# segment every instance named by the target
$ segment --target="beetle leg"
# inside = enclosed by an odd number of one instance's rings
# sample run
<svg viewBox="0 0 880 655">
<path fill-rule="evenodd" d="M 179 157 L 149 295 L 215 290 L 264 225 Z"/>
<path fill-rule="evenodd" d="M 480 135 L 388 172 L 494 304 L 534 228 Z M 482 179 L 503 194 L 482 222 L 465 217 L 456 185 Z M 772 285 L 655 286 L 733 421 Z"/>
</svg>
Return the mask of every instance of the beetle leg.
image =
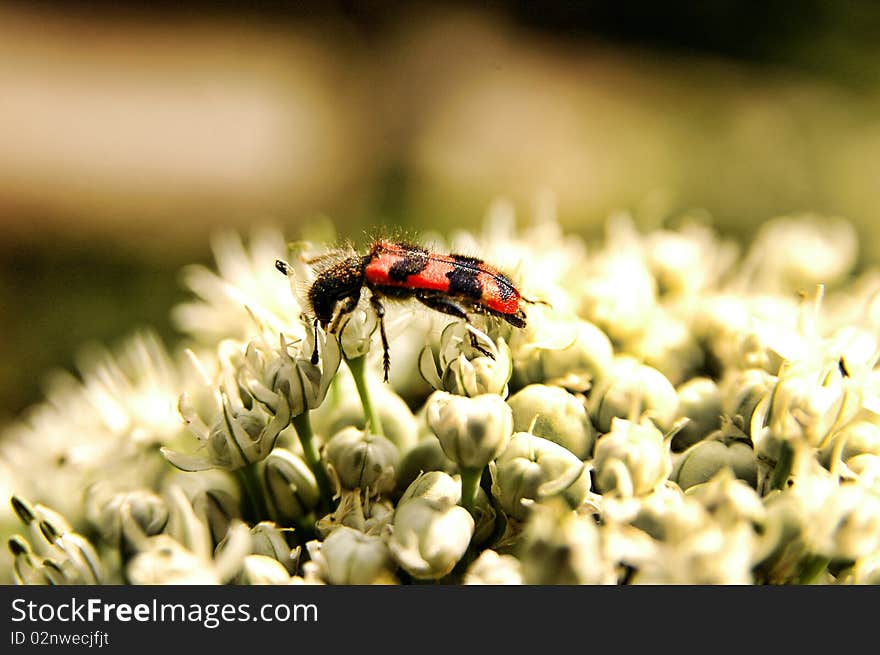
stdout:
<svg viewBox="0 0 880 655">
<path fill-rule="evenodd" d="M 459 318 L 470 324 L 469 316 L 466 310 L 459 302 L 444 296 L 425 293 L 417 293 L 415 297 L 420 302 L 426 306 L 437 311 Z M 480 345 L 475 334 L 469 330 L 468 333 L 471 346 L 480 353 L 494 359 L 494 355 Z"/>
<path fill-rule="evenodd" d="M 338 309 L 335 317 L 332 322 L 328 331 L 330 333 L 335 334 L 339 328 L 342 318 L 354 311 L 359 301 L 359 294 L 356 296 L 349 296 L 344 299 Z"/>
<path fill-rule="evenodd" d="M 380 332 L 383 348 L 383 358 L 384 382 L 388 382 L 390 366 L 390 361 L 389 346 L 384 323 L 385 310 L 379 298 L 376 294 L 371 294 L 370 301 L 371 305 L 377 316 L 379 322 Z"/>
<path fill-rule="evenodd" d="M 520 308 L 513 314 L 500 314 L 498 315 L 514 327 L 523 328 L 526 326 L 526 316 L 524 311 Z"/>
</svg>

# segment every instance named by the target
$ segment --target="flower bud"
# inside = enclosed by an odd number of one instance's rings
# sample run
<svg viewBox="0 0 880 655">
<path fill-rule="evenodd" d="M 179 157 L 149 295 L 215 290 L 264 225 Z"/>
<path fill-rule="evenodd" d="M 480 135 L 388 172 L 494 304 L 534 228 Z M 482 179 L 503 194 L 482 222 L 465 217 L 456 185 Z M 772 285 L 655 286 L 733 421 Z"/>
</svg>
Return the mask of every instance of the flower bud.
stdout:
<svg viewBox="0 0 880 655">
<path fill-rule="evenodd" d="M 212 542 L 216 544 L 223 540 L 226 536 L 230 526 L 234 521 L 241 518 L 241 514 L 238 499 L 228 492 L 220 489 L 206 489 L 196 493 L 191 500 L 193 510 L 198 517 L 209 529 Z"/>
<path fill-rule="evenodd" d="M 406 490 L 399 500 L 398 507 L 416 498 L 424 498 L 449 503 L 460 504 L 462 495 L 462 484 L 460 475 L 451 476 L 441 471 L 430 471 L 419 476 Z M 483 489 L 478 487 L 472 514 L 475 519 L 475 526 L 472 543 L 476 545 L 480 545 L 494 534 L 495 529 L 496 513 L 494 507 Z"/>
<path fill-rule="evenodd" d="M 423 472 L 440 471 L 451 474 L 457 472 L 457 465 L 445 455 L 439 441 L 431 434 L 408 451 L 403 457 L 397 475 L 397 480 L 395 490 L 395 495 L 401 495 L 412 482 L 416 480 Z"/>
<path fill-rule="evenodd" d="M 740 417 L 747 434 L 753 437 L 757 435 L 751 434 L 751 421 L 756 408 L 762 399 L 771 392 L 777 381 L 776 376 L 772 375 L 761 369 L 747 369 L 742 371 L 736 370 L 725 376 L 720 388 L 722 399 L 722 413 L 733 418 Z"/>
<path fill-rule="evenodd" d="M 721 394 L 715 382 L 708 378 L 698 377 L 690 380 L 682 385 L 677 389 L 678 401 L 678 414 L 689 419 L 687 423 L 673 436 L 671 444 L 673 452 L 681 452 L 706 437 L 720 426 L 722 411 L 722 401 Z"/>
<path fill-rule="evenodd" d="M 551 505 L 536 507 L 526 526 L 518 551 L 524 584 L 532 585 L 577 584 L 611 584 L 615 582 L 614 568 L 604 558 L 599 530 L 592 518 L 581 516 L 567 509 L 564 505 L 555 503 Z"/>
<path fill-rule="evenodd" d="M 760 498 L 753 488 L 741 480 L 736 478 L 731 468 L 723 468 L 707 482 L 691 486 L 685 496 L 698 500 L 722 525 L 730 526 L 740 521 L 745 521 L 757 526 L 763 525 L 766 514 L 766 510 Z"/>
<path fill-rule="evenodd" d="M 464 468 L 481 469 L 505 448 L 513 428 L 512 411 L 499 395 L 487 394 L 471 398 L 453 395 L 443 392 L 436 392 L 428 401 L 426 416 L 429 426 L 437 437 L 446 456 Z"/>
<path fill-rule="evenodd" d="M 324 457 L 328 467 L 338 479 L 344 489 L 362 489 L 369 495 L 378 495 L 389 491 L 394 488 L 395 470 L 399 462 L 399 454 L 396 447 L 386 438 L 349 426 L 333 436 L 327 443 L 324 449 Z"/>
<path fill-rule="evenodd" d="M 170 513 L 168 524 L 164 533 L 176 540 L 184 548 L 206 559 L 210 558 L 216 544 L 210 525 L 200 513 L 196 511 L 192 501 L 181 487 L 172 484 L 165 491 L 165 497 Z M 224 516 L 216 523 L 221 524 L 226 520 Z M 142 550 L 149 544 L 141 544 L 138 549 Z M 153 544 L 158 543 L 153 537 L 148 543 Z M 226 537 L 226 533 L 219 535 L 221 540 Z"/>
<path fill-rule="evenodd" d="M 503 338 L 499 338 L 496 344 L 485 338 L 486 345 L 490 347 L 492 354 L 491 358 L 475 348 L 471 345 L 468 331 L 476 331 L 473 327 L 461 322 L 452 322 L 444 328 L 436 354 L 430 346 L 422 350 L 419 360 L 419 368 L 424 380 L 435 389 L 472 397 L 485 394 L 507 395 L 507 385 L 512 372 L 511 352 Z"/>
<path fill-rule="evenodd" d="M 90 504 L 100 503 L 100 507 L 96 506 L 90 507 L 89 513 L 93 515 L 93 522 L 100 531 L 102 538 L 108 543 L 131 554 L 145 538 L 161 533 L 166 527 L 169 517 L 169 511 L 163 500 L 155 494 L 146 490 L 139 490 L 116 493 L 102 502 L 96 498 L 97 490 L 90 490 L 89 497 Z"/>
<path fill-rule="evenodd" d="M 165 584 L 192 584 L 213 585 L 221 582 L 209 562 L 203 560 L 169 536 L 164 534 L 151 538 L 148 543 L 150 545 L 134 557 L 129 563 L 126 569 L 128 583 L 136 585 Z"/>
<path fill-rule="evenodd" d="M 616 417 L 621 418 L 636 419 L 643 415 L 650 417 L 661 429 L 670 429 L 678 411 L 678 397 L 672 384 L 657 370 L 649 366 L 643 365 L 628 357 L 616 357 L 608 374 L 591 390 L 589 409 L 593 424 L 600 433 L 611 431 L 612 419 Z"/>
<path fill-rule="evenodd" d="M 581 392 L 586 391 L 594 381 L 600 378 L 611 365 L 613 354 L 612 344 L 604 332 L 589 321 L 579 320 L 559 321 L 554 327 L 554 343 L 539 342 L 526 344 L 517 349 L 514 359 L 514 379 L 518 386 L 525 386 L 532 383 L 543 383 Z"/>
<path fill-rule="evenodd" d="M 536 384 L 526 387 L 512 396 L 508 401 L 513 413 L 513 429 L 517 432 L 528 432 L 559 444 L 583 460 L 590 456 L 597 436 L 583 403 L 578 398 L 561 388 Z"/>
<path fill-rule="evenodd" d="M 271 558 L 281 564 L 289 574 L 293 574 L 297 568 L 299 553 L 299 547 L 292 549 L 288 543 L 286 537 L 287 530 L 270 521 L 262 521 L 250 529 L 252 541 L 251 549 L 253 554 L 261 555 Z"/>
<path fill-rule="evenodd" d="M 320 501 L 320 494 L 315 476 L 299 456 L 286 449 L 275 448 L 266 459 L 262 474 L 270 505 L 278 521 L 285 525 L 289 525 L 303 518 L 313 511 Z"/>
<path fill-rule="evenodd" d="M 464 576 L 463 583 L 467 585 L 523 585 L 521 564 L 513 555 L 500 555 L 492 550 L 485 550 L 480 555 L 468 568 Z"/>
<path fill-rule="evenodd" d="M 740 523 L 728 528 L 710 522 L 705 524 L 702 528 L 686 535 L 675 543 L 658 542 L 656 555 L 643 563 L 633 576 L 631 584 L 743 585 L 754 582 L 752 572 L 755 561 L 755 545 L 757 540 L 754 532 L 750 526 Z"/>
<path fill-rule="evenodd" d="M 507 448 L 490 467 L 492 479 L 492 492 L 508 515 L 521 520 L 528 517 L 532 502 L 539 502 L 554 496 L 561 496 L 571 508 L 578 508 L 585 500 L 590 490 L 590 476 L 588 467 L 570 451 L 549 440 L 526 433 L 519 432 L 513 435 Z"/>
<path fill-rule="evenodd" d="M 399 564 L 412 576 L 418 579 L 438 579 L 450 573 L 467 549 L 474 531 L 474 520 L 467 510 L 446 500 L 433 500 L 425 498 L 415 498 L 398 507 L 394 517 L 393 530 L 389 546 L 392 554 Z"/>
<path fill-rule="evenodd" d="M 845 483 L 836 488 L 828 495 L 815 515 L 817 520 L 810 524 L 815 537 L 814 546 L 819 553 L 833 559 L 853 562 L 876 553 L 880 550 L 880 493 L 855 483 Z M 816 529 L 817 524 L 824 525 L 824 529 Z"/>
<path fill-rule="evenodd" d="M 240 384 L 273 414 L 283 411 L 292 416 L 297 416 L 322 404 L 341 361 L 339 345 L 335 338 L 329 338 L 322 332 L 318 334 L 318 348 L 315 350 L 315 332 L 312 325 L 308 324 L 303 327 L 307 338 L 289 343 L 283 334 L 279 335 L 279 345 L 273 349 L 262 339 L 255 339 L 248 344 L 238 378 Z M 314 351 L 319 354 L 317 362 L 311 362 Z"/>
<path fill-rule="evenodd" d="M 801 573 L 801 562 L 817 553 L 826 557 L 834 557 L 834 535 L 842 523 L 843 517 L 836 512 L 835 497 L 840 487 L 837 477 L 827 471 L 808 453 L 806 445 L 802 444 L 795 449 L 790 473 L 781 490 L 771 490 L 763 499 L 768 514 L 760 544 L 760 557 L 763 573 L 770 583 L 783 583 L 797 580 Z"/>
<path fill-rule="evenodd" d="M 662 485 L 655 492 L 637 499 L 635 514 L 629 520 L 632 526 L 637 528 L 656 540 L 673 544 L 678 543 L 688 535 L 701 529 L 710 519 L 708 512 L 700 503 L 684 494 L 673 485 Z"/>
<path fill-rule="evenodd" d="M 427 498 L 435 500 L 441 500 L 455 504 L 459 503 L 461 496 L 461 480 L 459 476 L 454 477 L 442 471 L 429 471 L 422 474 L 408 486 L 398 502 L 398 506 L 414 498 Z"/>
<path fill-rule="evenodd" d="M 310 542 L 309 551 L 314 561 L 319 551 L 325 579 L 331 584 L 344 585 L 397 584 L 394 572 L 396 567 L 386 542 L 382 537 L 365 534 L 349 527 L 342 526 L 335 530 L 321 543 L 319 549 L 315 549 L 316 542 Z"/>
<path fill-rule="evenodd" d="M 687 450 L 679 457 L 670 475 L 670 479 L 678 484 L 683 490 L 707 482 L 722 469 L 729 468 L 735 476 L 755 488 L 757 484 L 757 463 L 754 451 L 746 442 L 735 440 L 725 440 L 719 436 L 718 438 L 711 438 L 698 443 Z"/>
<path fill-rule="evenodd" d="M 639 495 L 650 493 L 667 478 L 672 466 L 668 443 L 661 432 L 647 420 L 637 423 L 614 417 L 611 421 L 611 431 L 599 438 L 596 444 L 593 464 L 597 488 L 603 493 L 614 491 L 624 496 Z"/>
<path fill-rule="evenodd" d="M 440 388 L 451 393 L 473 397 L 484 394 L 494 394 L 503 397 L 507 396 L 507 382 L 510 377 L 511 367 L 509 350 L 502 339 L 498 342 L 503 345 L 500 349 L 502 359 L 483 356 L 469 360 L 462 355 L 452 361 L 443 374 Z"/>
<path fill-rule="evenodd" d="M 214 552 L 204 546 L 203 539 L 192 539 L 194 549 L 187 548 L 168 534 L 162 534 L 149 538 L 144 547 L 126 566 L 126 575 L 129 583 L 138 585 L 155 584 L 223 584 L 233 579 L 241 572 L 244 560 L 251 552 L 252 540 L 248 527 L 242 522 L 236 522 L 231 525 L 227 536 Z M 183 495 L 178 488 L 174 495 L 176 503 Z"/>
<path fill-rule="evenodd" d="M 280 562 L 266 555 L 252 554 L 245 557 L 241 570 L 235 582 L 240 585 L 277 585 L 290 583 L 290 575 L 288 571 Z"/>
<path fill-rule="evenodd" d="M 238 386 L 224 385 L 217 394 L 215 412 L 209 427 L 202 419 L 191 404 L 187 393 L 180 396 L 179 411 L 192 432 L 201 443 L 203 455 L 179 453 L 166 448 L 161 449 L 162 454 L 177 468 L 187 471 L 197 471 L 213 468 L 233 470 L 264 459 L 272 449 L 279 434 L 289 424 L 291 416 L 286 402 L 279 403 L 278 413 L 271 417 L 257 406 L 247 407 L 248 399 L 240 397 Z"/>
<path fill-rule="evenodd" d="M 792 371 L 782 375 L 774 391 L 769 409 L 768 424 L 771 433 L 783 439 L 802 438 L 813 447 L 820 447 L 835 429 L 844 425 L 854 418 L 861 406 L 861 392 L 852 385 L 848 384 L 836 368 L 830 371 Z"/>
<path fill-rule="evenodd" d="M 352 359 L 364 356 L 369 352 L 373 340 L 373 336 L 378 327 L 378 318 L 375 312 L 360 305 L 343 320 L 343 324 L 339 333 L 339 341 L 343 356 L 347 359 Z"/>
</svg>

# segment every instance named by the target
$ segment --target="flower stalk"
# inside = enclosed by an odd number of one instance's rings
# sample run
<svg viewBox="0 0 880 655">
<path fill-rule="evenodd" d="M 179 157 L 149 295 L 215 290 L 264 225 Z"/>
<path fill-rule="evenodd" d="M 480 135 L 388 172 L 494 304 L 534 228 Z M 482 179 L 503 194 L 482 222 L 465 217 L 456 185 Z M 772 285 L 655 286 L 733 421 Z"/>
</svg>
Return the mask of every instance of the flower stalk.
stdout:
<svg viewBox="0 0 880 655">
<path fill-rule="evenodd" d="M 485 467 L 467 467 L 460 470 L 462 491 L 461 500 L 461 506 L 465 508 L 476 520 L 476 506 L 477 496 L 483 471 Z"/>
<path fill-rule="evenodd" d="M 296 431 L 303 450 L 303 458 L 317 480 L 321 501 L 321 508 L 329 511 L 332 506 L 333 495 L 327 474 L 322 464 L 315 442 L 308 410 L 292 418 L 292 423 Z"/>
<path fill-rule="evenodd" d="M 245 518 L 250 522 L 256 523 L 269 517 L 269 512 L 257 469 L 258 463 L 251 463 L 235 470 L 236 476 L 242 493 L 243 511 Z"/>
<path fill-rule="evenodd" d="M 381 421 L 376 411 L 372 402 L 366 375 L 366 354 L 354 357 L 343 357 L 350 370 L 359 396 L 364 410 L 365 419 L 367 422 L 367 426 L 371 433 L 384 436 Z"/>
</svg>

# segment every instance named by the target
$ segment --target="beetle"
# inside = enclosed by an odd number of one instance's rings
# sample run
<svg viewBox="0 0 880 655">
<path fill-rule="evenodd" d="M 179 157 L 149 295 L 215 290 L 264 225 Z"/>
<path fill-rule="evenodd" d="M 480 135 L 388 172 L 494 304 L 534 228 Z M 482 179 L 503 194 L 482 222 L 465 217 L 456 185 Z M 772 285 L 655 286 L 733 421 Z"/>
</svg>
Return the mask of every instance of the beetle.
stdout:
<svg viewBox="0 0 880 655">
<path fill-rule="evenodd" d="M 318 325 L 332 333 L 336 333 L 342 319 L 358 306 L 364 286 L 370 291 L 370 305 L 378 317 L 383 349 L 384 378 L 387 383 L 390 366 L 389 346 L 384 323 L 385 310 L 382 299 L 399 300 L 414 299 L 427 307 L 470 323 L 469 314 L 483 314 L 500 318 L 517 328 L 525 328 L 527 318 L 521 304 L 536 302 L 523 298 L 511 279 L 498 269 L 475 257 L 456 254 L 440 254 L 412 244 L 386 240 L 375 241 L 365 255 L 329 253 L 311 261 L 320 264 L 320 270 L 308 290 L 308 298 L 314 318 L 315 332 Z M 480 352 L 491 357 L 491 353 L 480 346 L 475 335 L 470 332 L 471 345 Z M 288 274 L 290 270 L 288 263 L 276 259 L 275 266 L 281 273 Z M 311 363 L 318 364 L 317 339 Z"/>
</svg>

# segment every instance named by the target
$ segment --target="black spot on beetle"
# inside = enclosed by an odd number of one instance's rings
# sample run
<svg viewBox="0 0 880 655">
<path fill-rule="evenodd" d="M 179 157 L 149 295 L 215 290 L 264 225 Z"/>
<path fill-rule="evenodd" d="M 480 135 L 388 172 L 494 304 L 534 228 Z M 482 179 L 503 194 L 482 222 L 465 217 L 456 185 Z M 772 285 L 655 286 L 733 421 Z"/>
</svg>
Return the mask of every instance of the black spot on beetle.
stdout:
<svg viewBox="0 0 880 655">
<path fill-rule="evenodd" d="M 411 275 L 415 275 L 423 271 L 428 265 L 429 258 L 427 252 L 417 251 L 408 252 L 392 265 L 389 270 L 389 279 L 399 283 L 405 283 Z"/>
<path fill-rule="evenodd" d="M 452 257 L 456 263 L 461 264 L 468 267 L 477 268 L 482 264 L 484 264 L 483 260 L 478 258 L 464 255 L 453 254 Z"/>
<path fill-rule="evenodd" d="M 449 293 L 453 295 L 459 295 L 471 298 L 477 300 L 482 297 L 482 288 L 477 276 L 480 271 L 476 266 L 461 265 L 462 261 L 470 263 L 476 262 L 483 263 L 478 260 L 457 255 L 454 257 L 456 261 L 452 268 L 446 275 L 450 282 Z"/>
</svg>

